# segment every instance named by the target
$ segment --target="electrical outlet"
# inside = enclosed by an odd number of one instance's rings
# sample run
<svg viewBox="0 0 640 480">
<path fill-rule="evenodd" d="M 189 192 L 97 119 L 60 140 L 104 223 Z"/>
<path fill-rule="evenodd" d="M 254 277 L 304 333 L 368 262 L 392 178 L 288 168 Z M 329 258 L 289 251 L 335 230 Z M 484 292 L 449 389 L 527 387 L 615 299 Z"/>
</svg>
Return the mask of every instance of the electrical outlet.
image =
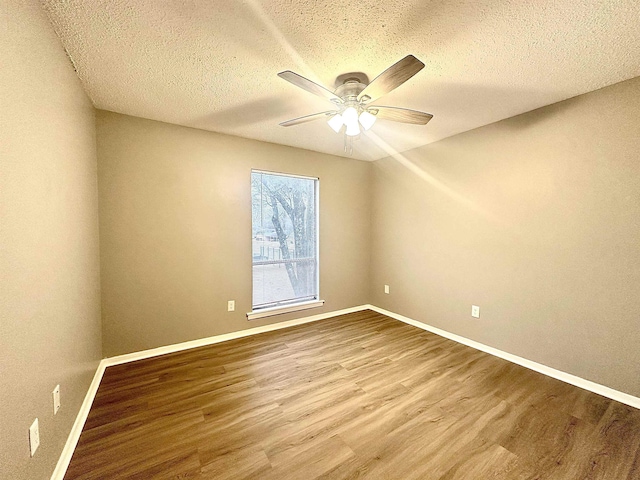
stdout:
<svg viewBox="0 0 640 480">
<path fill-rule="evenodd" d="M 228 311 L 230 312 L 235 310 L 235 301 L 233 300 L 229 300 L 228 303 Z"/>
<path fill-rule="evenodd" d="M 53 403 L 54 415 L 57 414 L 60 408 L 60 387 L 58 384 L 53 391 Z"/>
<path fill-rule="evenodd" d="M 476 318 L 480 318 L 480 307 L 475 305 L 472 305 L 472 309 L 471 313 L 472 317 Z"/>
<path fill-rule="evenodd" d="M 389 285 L 384 285 L 384 293 L 389 295 L 390 291 Z"/>
<path fill-rule="evenodd" d="M 39 432 L 39 425 L 37 417 L 32 424 L 29 429 L 29 435 L 30 449 L 31 457 L 33 457 L 40 443 Z"/>
</svg>

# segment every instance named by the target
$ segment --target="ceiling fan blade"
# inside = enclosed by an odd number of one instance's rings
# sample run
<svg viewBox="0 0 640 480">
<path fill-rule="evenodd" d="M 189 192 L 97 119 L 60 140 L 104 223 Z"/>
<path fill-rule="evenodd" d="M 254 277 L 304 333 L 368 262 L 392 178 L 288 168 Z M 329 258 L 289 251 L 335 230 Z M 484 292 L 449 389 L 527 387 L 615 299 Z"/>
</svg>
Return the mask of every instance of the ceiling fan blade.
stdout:
<svg viewBox="0 0 640 480">
<path fill-rule="evenodd" d="M 370 113 L 374 114 L 377 118 L 387 120 L 411 124 L 424 125 L 428 123 L 433 117 L 433 115 L 427 113 L 404 108 L 383 106 L 372 106 L 367 109 Z"/>
<path fill-rule="evenodd" d="M 280 123 L 281 126 L 289 126 L 296 125 L 313 121 L 328 117 L 333 115 L 337 113 L 336 111 L 325 111 L 327 112 L 322 112 L 300 117 L 293 119 Z"/>
<path fill-rule="evenodd" d="M 342 100 L 329 90 L 302 76 L 291 71 L 285 71 L 278 73 L 278 76 L 298 87 L 316 95 L 327 99 L 331 101 L 342 103 Z"/>
<path fill-rule="evenodd" d="M 375 78 L 358 96 L 359 101 L 365 97 L 369 97 L 369 101 L 373 101 L 393 90 L 408 80 L 426 66 L 422 62 L 412 55 L 408 55 L 387 69 Z"/>
</svg>

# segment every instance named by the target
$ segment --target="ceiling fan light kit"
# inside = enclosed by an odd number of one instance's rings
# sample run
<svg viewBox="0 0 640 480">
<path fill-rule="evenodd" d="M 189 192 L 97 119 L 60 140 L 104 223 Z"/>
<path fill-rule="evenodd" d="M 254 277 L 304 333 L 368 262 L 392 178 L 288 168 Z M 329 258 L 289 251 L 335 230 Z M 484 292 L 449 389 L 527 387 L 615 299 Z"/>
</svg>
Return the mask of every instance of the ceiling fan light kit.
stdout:
<svg viewBox="0 0 640 480">
<path fill-rule="evenodd" d="M 434 116 L 427 113 L 403 108 L 372 105 L 371 103 L 399 86 L 411 78 L 423 68 L 424 64 L 412 55 L 409 55 L 390 67 L 369 83 L 366 75 L 348 74 L 338 77 L 342 82 L 333 92 L 291 71 L 281 72 L 277 75 L 300 88 L 331 101 L 338 110 L 317 113 L 282 122 L 280 126 L 292 126 L 330 116 L 326 123 L 338 134 L 345 125 L 345 152 L 352 153 L 352 140 L 360 134 L 360 125 L 367 131 L 371 128 L 378 118 L 397 122 L 424 125 Z"/>
</svg>

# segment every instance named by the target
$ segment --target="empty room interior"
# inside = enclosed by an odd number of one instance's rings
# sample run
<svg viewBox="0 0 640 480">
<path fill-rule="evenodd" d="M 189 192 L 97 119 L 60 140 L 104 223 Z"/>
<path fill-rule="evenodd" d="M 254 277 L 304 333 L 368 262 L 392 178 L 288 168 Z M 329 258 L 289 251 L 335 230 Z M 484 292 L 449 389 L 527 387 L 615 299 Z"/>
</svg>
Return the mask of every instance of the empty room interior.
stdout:
<svg viewBox="0 0 640 480">
<path fill-rule="evenodd" d="M 640 4 L 637 0 L 443 1 L 400 0 L 351 2 L 262 0 L 215 1 L 1 0 L 0 5 L 0 387 L 0 478 L 13 480 L 70 479 L 589 479 L 640 480 Z"/>
</svg>

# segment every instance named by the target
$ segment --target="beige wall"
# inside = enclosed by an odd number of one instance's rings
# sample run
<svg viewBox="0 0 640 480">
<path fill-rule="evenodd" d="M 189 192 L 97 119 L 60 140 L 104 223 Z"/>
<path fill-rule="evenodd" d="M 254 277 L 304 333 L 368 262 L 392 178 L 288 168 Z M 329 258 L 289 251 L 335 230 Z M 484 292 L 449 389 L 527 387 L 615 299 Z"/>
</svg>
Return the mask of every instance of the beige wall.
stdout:
<svg viewBox="0 0 640 480">
<path fill-rule="evenodd" d="M 638 326 L 640 270 L 640 78 L 444 140 L 373 164 L 99 111 L 96 115 L 38 2 L 18 1 L 0 5 L 0 57 L 4 71 L 0 77 L 0 215 L 0 385 L 4 396 L 0 406 L 0 478 L 49 479 L 100 358 L 190 340 L 371 302 L 382 307 L 518 355 L 636 395 L 640 395 L 640 330 Z M 321 292 L 325 308 L 250 322 L 244 317 L 251 305 L 250 168 L 317 176 L 321 178 Z M 27 430 L 34 418 L 39 417 L 42 443 L 34 458 L 29 457 Z M 53 417 L 51 392 L 56 384 L 62 384 L 62 410 Z M 481 305 L 481 320 L 470 318 L 470 304 Z M 225 311 L 228 299 L 236 300 L 236 312 Z M 382 294 L 384 283 L 391 285 L 391 295 Z M 96 168 L 96 119 L 99 163 Z M 98 242 L 98 196 L 101 246 Z"/>
<path fill-rule="evenodd" d="M 244 329 L 298 317 L 360 305 L 368 301 L 370 217 L 369 198 L 371 164 L 322 154 L 111 113 L 97 111 L 103 330 L 104 355 L 110 356 Z M 245 315 L 251 308 L 251 242 L 250 173 L 252 168 L 320 177 L 320 293 L 326 304 L 321 308 L 248 322 Z M 230 298 L 236 300 L 236 312 L 227 312 L 227 302 Z"/>
<path fill-rule="evenodd" d="M 640 395 L 640 288 L 640 78 L 467 133 L 373 164 L 99 111 L 97 117 L 99 167 L 96 163 L 96 115 L 38 2 L 24 1 L 0 3 L 0 166 L 0 388 L 0 478 L 46 479 L 52 472 L 100 358 L 213 335 L 372 302 L 377 305 L 486 344 L 635 395 Z M 248 323 L 244 315 L 251 307 L 250 168 L 317 176 L 321 178 L 321 295 L 327 304 L 322 308 Z M 29 457 L 27 430 L 34 418 L 39 417 L 42 443 L 34 458 Z M 53 417 L 51 392 L 56 384 L 62 385 L 62 410 Z M 470 318 L 470 304 L 481 305 L 481 320 Z M 236 312 L 225 311 L 228 299 L 236 299 Z M 98 240 L 98 195 L 100 202 L 100 251 Z M 382 294 L 384 283 L 391 285 L 391 295 Z"/>
<path fill-rule="evenodd" d="M 379 306 L 457 334 L 634 395 L 640 394 L 640 78 L 635 79 L 466 133 L 408 152 L 404 156 L 375 162 L 373 180 L 372 302 Z M 471 304 L 481 306 L 481 319 L 470 317 Z M 391 284 L 391 294 L 383 294 L 383 284 Z"/>
<path fill-rule="evenodd" d="M 34 480 L 50 478 L 101 356 L 97 184 L 94 111 L 74 71 L 37 1 L 0 1 L 0 263 L 0 479 Z M 28 429 L 35 417 L 39 418 L 41 444 L 33 459 L 29 456 Z M 57 383 L 61 385 L 62 408 L 57 415 L 53 415 L 52 391 Z"/>
</svg>

